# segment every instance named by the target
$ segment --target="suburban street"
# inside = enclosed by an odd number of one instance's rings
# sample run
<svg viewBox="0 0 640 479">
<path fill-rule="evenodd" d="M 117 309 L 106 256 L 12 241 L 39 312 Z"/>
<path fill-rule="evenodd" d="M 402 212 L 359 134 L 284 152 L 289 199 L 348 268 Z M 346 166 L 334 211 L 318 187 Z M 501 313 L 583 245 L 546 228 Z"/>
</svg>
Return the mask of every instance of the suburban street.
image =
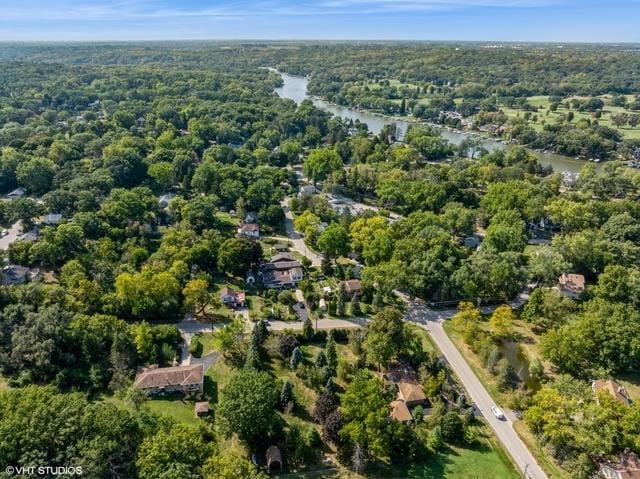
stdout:
<svg viewBox="0 0 640 479">
<path fill-rule="evenodd" d="M 322 262 L 322 256 L 310 250 L 306 245 L 301 235 L 297 232 L 295 230 L 293 222 L 293 215 L 288 206 L 288 202 L 289 198 L 285 198 L 282 202 L 282 206 L 285 213 L 285 226 L 289 241 L 292 245 L 292 249 L 305 256 L 311 261 L 312 266 L 317 267 L 321 266 Z"/>
<path fill-rule="evenodd" d="M 524 477 L 532 479 L 547 479 L 546 475 L 539 466 L 531 453 L 513 428 L 513 424 L 507 415 L 506 420 L 500 420 L 491 412 L 491 407 L 495 405 L 503 409 L 501 405 L 496 404 L 459 351 L 449 338 L 442 325 L 443 321 L 455 314 L 455 310 L 436 311 L 420 303 L 410 302 L 410 308 L 407 314 L 407 320 L 414 323 L 428 331 L 450 366 L 465 388 L 471 398 L 510 455 Z"/>
</svg>

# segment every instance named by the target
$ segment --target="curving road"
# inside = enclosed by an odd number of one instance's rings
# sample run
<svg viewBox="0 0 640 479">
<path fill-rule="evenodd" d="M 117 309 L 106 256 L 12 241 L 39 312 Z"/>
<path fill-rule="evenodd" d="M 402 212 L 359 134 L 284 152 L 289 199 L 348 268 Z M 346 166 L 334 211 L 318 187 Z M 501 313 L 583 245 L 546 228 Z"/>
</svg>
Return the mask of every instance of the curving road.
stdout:
<svg viewBox="0 0 640 479">
<path fill-rule="evenodd" d="M 288 237 L 288 241 L 292 244 L 292 249 L 305 256 L 311 261 L 312 266 L 317 267 L 321 266 L 323 258 L 322 256 L 309 249 L 304 242 L 302 235 L 296 231 L 293 222 L 293 215 L 288 205 L 289 198 L 287 197 L 282 201 L 281 205 L 285 213 L 285 226 Z"/>
<path fill-rule="evenodd" d="M 445 319 L 454 315 L 456 310 L 435 311 L 422 304 L 410 301 L 406 319 L 427 330 L 435 343 L 465 388 L 467 392 L 495 433 L 525 478 L 533 479 L 547 479 L 547 476 L 539 466 L 536 460 L 513 428 L 511 419 L 499 420 L 493 414 L 490 408 L 496 404 L 459 351 L 447 335 L 442 324 Z"/>
</svg>

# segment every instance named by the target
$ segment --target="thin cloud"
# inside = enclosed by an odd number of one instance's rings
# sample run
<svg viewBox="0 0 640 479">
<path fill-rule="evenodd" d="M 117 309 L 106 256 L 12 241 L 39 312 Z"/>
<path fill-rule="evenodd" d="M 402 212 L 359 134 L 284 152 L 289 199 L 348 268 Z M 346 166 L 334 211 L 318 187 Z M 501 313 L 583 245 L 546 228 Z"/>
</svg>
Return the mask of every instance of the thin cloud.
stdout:
<svg viewBox="0 0 640 479">
<path fill-rule="evenodd" d="M 76 0 L 59 0 L 53 9 L 50 1 L 40 0 L 5 0 L 0 12 L 0 20 L 28 21 L 39 20 L 68 20 L 75 21 L 124 20 L 195 17 L 217 17 L 221 18 L 276 15 L 282 16 L 329 15 L 361 14 L 440 10 L 452 10 L 476 7 L 538 7 L 571 2 L 575 0 L 325 0 L 310 2 L 295 2 L 283 0 L 261 1 L 233 1 L 229 0 L 213 1 L 203 1 L 200 7 L 182 8 L 179 0 L 104 0 L 98 1 Z"/>
</svg>

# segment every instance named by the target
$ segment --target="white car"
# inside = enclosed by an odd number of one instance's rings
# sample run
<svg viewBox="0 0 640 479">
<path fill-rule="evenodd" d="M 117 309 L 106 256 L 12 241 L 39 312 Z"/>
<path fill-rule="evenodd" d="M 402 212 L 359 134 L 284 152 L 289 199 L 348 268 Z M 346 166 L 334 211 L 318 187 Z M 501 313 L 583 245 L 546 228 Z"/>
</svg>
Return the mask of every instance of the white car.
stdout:
<svg viewBox="0 0 640 479">
<path fill-rule="evenodd" d="M 496 406 L 492 406 L 494 407 L 491 407 L 491 410 L 496 417 L 497 418 L 500 420 L 505 420 L 506 418 L 504 414 L 501 409 Z"/>
<path fill-rule="evenodd" d="M 4 237 L 8 235 L 9 233 L 10 232 L 6 229 L 3 229 L 1 233 L 1 236 Z"/>
</svg>

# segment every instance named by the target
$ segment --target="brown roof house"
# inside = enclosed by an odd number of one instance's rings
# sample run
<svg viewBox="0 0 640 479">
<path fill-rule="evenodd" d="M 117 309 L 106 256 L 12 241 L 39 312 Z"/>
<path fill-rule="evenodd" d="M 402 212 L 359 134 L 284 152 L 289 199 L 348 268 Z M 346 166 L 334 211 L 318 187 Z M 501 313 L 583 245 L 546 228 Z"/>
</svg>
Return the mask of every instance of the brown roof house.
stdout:
<svg viewBox="0 0 640 479">
<path fill-rule="evenodd" d="M 640 479 L 640 460 L 636 454 L 628 449 L 621 454 L 619 462 L 601 462 L 599 465 L 599 474 L 607 479 Z"/>
<path fill-rule="evenodd" d="M 424 405 L 427 399 L 420 384 L 404 381 L 400 381 L 397 383 L 398 391 L 398 399 L 405 402 L 408 408 L 411 408 L 418 405 Z"/>
<path fill-rule="evenodd" d="M 237 232 L 238 236 L 242 236 L 253 239 L 259 239 L 260 235 L 260 230 L 258 225 L 254 223 L 246 223 L 237 228 Z"/>
<path fill-rule="evenodd" d="M 626 390 L 623 386 L 616 382 L 612 380 L 596 380 L 592 382 L 592 389 L 596 395 L 600 391 L 605 391 L 614 398 L 625 405 L 629 406 L 632 402 Z"/>
<path fill-rule="evenodd" d="M 343 282 L 343 286 L 345 291 L 349 296 L 353 296 L 355 294 L 359 295 L 362 291 L 362 288 L 360 280 L 356 279 L 352 279 Z"/>
<path fill-rule="evenodd" d="M 134 386 L 150 394 L 156 394 L 166 392 L 199 393 L 203 393 L 204 373 L 204 368 L 202 364 L 196 365 L 180 366 L 160 368 L 156 365 L 145 368 L 135 377 Z"/>
<path fill-rule="evenodd" d="M 398 422 L 406 423 L 410 422 L 413 418 L 411 413 L 405 402 L 400 400 L 395 400 L 390 403 L 391 412 L 389 418 Z"/>
<path fill-rule="evenodd" d="M 585 279 L 583 275 L 577 274 L 562 274 L 559 279 L 556 287 L 561 296 L 568 297 L 574 299 L 580 299 L 585 289 Z"/>
</svg>

